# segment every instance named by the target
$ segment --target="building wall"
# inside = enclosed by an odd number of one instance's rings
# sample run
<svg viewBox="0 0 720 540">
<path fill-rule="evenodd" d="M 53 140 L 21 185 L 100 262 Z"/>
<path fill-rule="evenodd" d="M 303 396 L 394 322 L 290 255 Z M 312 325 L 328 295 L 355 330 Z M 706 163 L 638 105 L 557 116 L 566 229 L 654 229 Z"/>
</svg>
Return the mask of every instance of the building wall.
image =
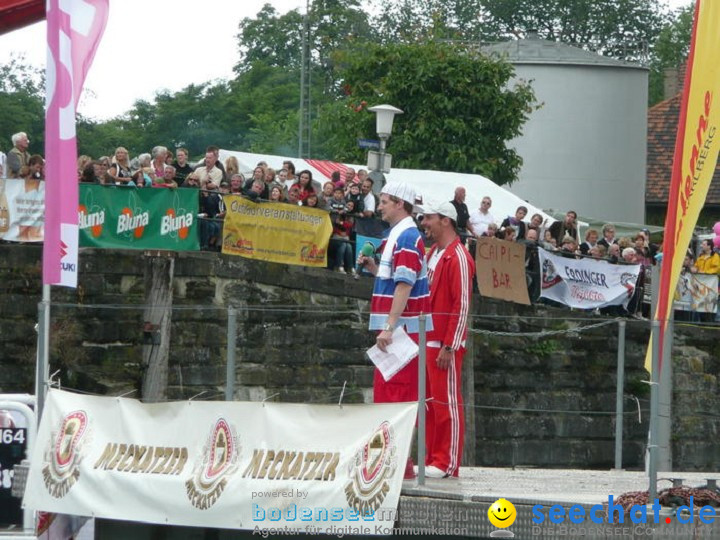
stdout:
<svg viewBox="0 0 720 540">
<path fill-rule="evenodd" d="M 644 223 L 644 196 L 646 176 L 647 82 L 647 70 L 627 68 L 538 64 L 517 64 L 516 78 L 531 81 L 541 108 L 533 112 L 523 129 L 523 135 L 510 143 L 525 161 L 518 179 L 510 188 L 512 192 L 546 209 L 550 208 L 562 211 L 573 209 L 582 215 L 612 221 Z"/>
</svg>

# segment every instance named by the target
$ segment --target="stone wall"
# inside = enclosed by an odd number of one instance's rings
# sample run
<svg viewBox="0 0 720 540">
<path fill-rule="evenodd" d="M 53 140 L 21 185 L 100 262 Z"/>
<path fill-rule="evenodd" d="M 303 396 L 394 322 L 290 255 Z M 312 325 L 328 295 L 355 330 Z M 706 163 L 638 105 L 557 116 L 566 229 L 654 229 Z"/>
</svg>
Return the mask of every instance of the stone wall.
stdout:
<svg viewBox="0 0 720 540">
<path fill-rule="evenodd" d="M 180 253 L 176 258 L 169 372 L 170 398 L 223 399 L 226 377 L 227 307 L 235 307 L 238 313 L 236 399 L 336 403 L 344 387 L 344 402 L 371 402 L 372 372 L 363 351 L 374 342 L 366 328 L 371 279 L 356 280 L 324 270 L 278 265 L 206 253 Z M 612 468 L 614 456 L 614 415 L 616 374 L 617 324 L 583 332 L 577 329 L 600 321 L 595 316 L 542 306 L 527 307 L 475 298 L 473 328 L 496 334 L 473 334 L 469 346 L 473 363 L 476 465 Z M 81 252 L 79 289 L 53 288 L 51 355 L 52 372 L 59 368 L 62 386 L 111 396 L 139 390 L 142 376 L 142 348 L 149 343 L 143 327 L 144 253 L 88 250 Z M 713 443 L 720 423 L 714 413 L 718 408 L 717 376 L 720 371 L 715 331 L 678 326 L 674 362 L 676 374 L 673 451 L 675 469 L 716 469 L 720 463 L 720 454 Z M 40 247 L 0 244 L 0 348 L 3 352 L 0 388 L 2 392 L 33 391 L 37 308 L 40 297 Z M 624 420 L 624 467 L 641 468 L 647 429 L 649 393 L 643 363 L 648 334 L 646 321 L 628 321 L 626 352 L 626 414 Z M 537 339 L 516 334 L 576 329 L 572 332 Z M 630 394 L 640 398 L 643 422 L 638 423 L 637 408 Z"/>
</svg>

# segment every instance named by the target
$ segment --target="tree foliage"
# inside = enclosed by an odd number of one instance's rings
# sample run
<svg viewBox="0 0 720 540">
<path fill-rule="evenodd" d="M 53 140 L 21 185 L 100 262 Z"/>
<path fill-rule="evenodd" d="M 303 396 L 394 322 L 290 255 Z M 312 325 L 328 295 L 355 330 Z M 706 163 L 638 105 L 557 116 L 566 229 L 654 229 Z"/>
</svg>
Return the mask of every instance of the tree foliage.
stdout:
<svg viewBox="0 0 720 540">
<path fill-rule="evenodd" d="M 649 104 L 654 104 L 664 99 L 672 97 L 664 95 L 664 73 L 667 68 L 678 68 L 684 65 L 688 57 L 691 37 L 694 11 L 693 5 L 689 4 L 685 7 L 675 10 L 669 17 L 653 46 L 650 65 L 649 90 Z"/>
<path fill-rule="evenodd" d="M 18 56 L 11 58 L 7 64 L 0 64 L 0 124 L 3 128 L 3 136 L 0 140 L 0 150 L 7 151 L 12 147 L 10 136 L 15 133 L 22 131 L 27 132 L 31 141 L 29 151 L 33 153 L 44 153 L 44 78 L 41 71 L 28 65 L 24 57 Z"/>
<path fill-rule="evenodd" d="M 374 115 L 365 110 L 365 104 L 391 103 L 405 111 L 396 120 L 389 146 L 395 166 L 482 174 L 502 185 L 515 179 L 522 161 L 514 150 L 507 147 L 507 142 L 521 133 L 521 127 L 532 110 L 534 96 L 528 84 L 519 82 L 512 89 L 508 87 L 514 69 L 504 61 L 486 58 L 463 47 L 435 42 L 384 45 L 368 45 L 361 54 L 348 53 L 341 56 L 340 72 L 347 95 L 325 109 L 320 119 L 327 153 L 344 160 L 358 161 L 363 159 L 363 153 L 357 147 L 356 139 L 374 133 Z"/>
<path fill-rule="evenodd" d="M 618 59 L 639 60 L 644 58 L 650 45 L 654 42 L 662 28 L 665 20 L 661 3 L 656 0 L 480 0 L 483 9 L 482 16 L 489 32 L 501 39 L 525 37 L 530 30 L 537 31 L 539 37 L 578 46 Z"/>
</svg>

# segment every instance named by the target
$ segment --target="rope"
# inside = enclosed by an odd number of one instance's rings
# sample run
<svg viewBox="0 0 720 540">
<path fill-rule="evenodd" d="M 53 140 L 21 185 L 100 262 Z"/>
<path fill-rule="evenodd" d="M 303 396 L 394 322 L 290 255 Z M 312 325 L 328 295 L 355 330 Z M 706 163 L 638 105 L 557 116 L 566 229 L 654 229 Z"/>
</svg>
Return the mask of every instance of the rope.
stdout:
<svg viewBox="0 0 720 540">
<path fill-rule="evenodd" d="M 567 334 L 573 334 L 614 324 L 618 321 L 614 320 L 605 321 L 598 323 L 581 327 L 548 331 L 532 332 L 505 332 L 480 329 L 468 329 L 469 332 L 480 335 L 487 335 L 513 337 L 530 337 L 538 339 Z"/>
</svg>

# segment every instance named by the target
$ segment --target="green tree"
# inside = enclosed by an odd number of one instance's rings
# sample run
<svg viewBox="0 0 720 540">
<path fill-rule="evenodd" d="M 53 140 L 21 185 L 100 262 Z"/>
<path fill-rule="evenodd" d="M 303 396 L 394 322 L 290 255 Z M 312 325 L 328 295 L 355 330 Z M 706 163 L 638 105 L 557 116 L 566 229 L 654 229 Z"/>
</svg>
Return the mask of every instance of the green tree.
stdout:
<svg viewBox="0 0 720 540">
<path fill-rule="evenodd" d="M 489 34 L 495 34 L 501 39 L 524 37 L 531 30 L 537 31 L 541 38 L 579 46 L 617 59 L 640 60 L 645 58 L 649 46 L 655 41 L 665 21 L 664 6 L 656 0 L 481 0 L 483 23 L 487 26 Z"/>
<path fill-rule="evenodd" d="M 365 155 L 357 146 L 357 139 L 374 133 L 374 115 L 366 111 L 367 104 L 391 103 L 405 112 L 397 117 L 389 147 L 395 166 L 483 174 L 500 185 L 510 183 L 516 179 L 522 160 L 516 152 L 507 146 L 508 141 L 521 134 L 521 128 L 534 107 L 534 95 L 529 85 L 522 81 L 509 88 L 513 70 L 508 63 L 479 55 L 467 48 L 444 43 L 418 43 L 366 46 L 361 54 L 346 53 L 339 56 L 340 75 L 347 95 L 324 109 L 318 121 L 325 154 L 341 160 L 362 161 Z"/>
<path fill-rule="evenodd" d="M 0 125 L 2 129 L 0 136 L 0 150 L 7 151 L 12 147 L 11 138 L 12 134 L 22 131 L 28 133 L 31 142 L 29 152 L 44 154 L 44 80 L 43 73 L 28 64 L 23 56 L 13 56 L 7 64 L 0 64 Z"/>
<path fill-rule="evenodd" d="M 483 9 L 480 0 L 396 0 L 389 2 L 382 0 L 374 0 L 374 11 L 379 14 L 373 19 L 373 26 L 377 27 L 380 41 L 388 43 L 423 41 L 429 39 L 447 39 L 467 41 L 479 41 L 497 39 L 497 36 L 486 34 L 486 27 L 481 23 Z"/>
<path fill-rule="evenodd" d="M 688 57 L 691 37 L 694 11 L 694 6 L 690 4 L 685 7 L 677 9 L 670 15 L 654 44 L 651 53 L 649 84 L 649 104 L 651 105 L 673 96 L 664 96 L 664 73 L 667 68 L 678 68 L 684 65 Z"/>
</svg>

